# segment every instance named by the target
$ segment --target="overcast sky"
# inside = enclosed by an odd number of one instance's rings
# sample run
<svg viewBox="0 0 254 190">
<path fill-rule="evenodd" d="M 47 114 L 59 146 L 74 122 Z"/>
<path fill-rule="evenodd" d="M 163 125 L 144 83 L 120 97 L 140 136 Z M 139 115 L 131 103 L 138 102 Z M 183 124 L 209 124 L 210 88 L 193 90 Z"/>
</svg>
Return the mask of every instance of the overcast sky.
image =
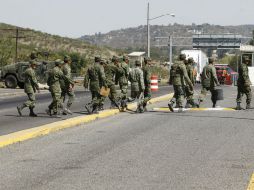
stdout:
<svg viewBox="0 0 254 190">
<path fill-rule="evenodd" d="M 199 24 L 206 23 L 224 25 L 254 24 L 254 0 L 149 0 L 62 0 L 0 0 L 0 22 L 34 29 L 53 34 L 57 34 L 62 36 L 75 37 L 79 37 L 86 34 L 93 34 L 97 32 L 105 33 L 113 30 L 142 25 L 146 25 L 147 7 L 147 3 L 150 2 L 150 18 L 155 17 L 167 13 L 174 13 L 177 17 L 164 17 L 151 21 L 151 24 L 160 24 L 167 25 L 171 23 L 189 24 L 194 23 Z"/>
</svg>

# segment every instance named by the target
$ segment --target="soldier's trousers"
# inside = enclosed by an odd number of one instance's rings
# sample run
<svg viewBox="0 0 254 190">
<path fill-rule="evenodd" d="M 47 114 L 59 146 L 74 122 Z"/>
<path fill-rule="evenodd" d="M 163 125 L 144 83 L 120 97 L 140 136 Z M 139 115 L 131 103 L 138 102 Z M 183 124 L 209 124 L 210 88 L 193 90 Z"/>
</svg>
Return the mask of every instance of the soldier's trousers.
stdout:
<svg viewBox="0 0 254 190">
<path fill-rule="evenodd" d="M 51 110 L 53 110 L 54 113 L 58 113 L 59 107 L 61 107 L 61 92 L 51 92 L 52 100 L 51 104 L 47 107 Z"/>
<path fill-rule="evenodd" d="M 24 104 L 25 107 L 34 108 L 35 106 L 36 99 L 35 98 L 35 93 L 27 93 L 28 99 Z"/>
<path fill-rule="evenodd" d="M 180 85 L 173 85 L 174 91 L 174 97 L 172 97 L 176 99 L 176 103 L 179 107 L 183 107 L 184 93 L 184 89 L 183 89 L 184 87 Z"/>
<path fill-rule="evenodd" d="M 251 91 L 251 87 L 250 86 L 238 85 L 237 92 L 238 90 L 237 96 L 237 100 L 236 98 L 237 103 L 241 103 L 242 102 L 242 98 L 245 93 L 246 97 L 246 103 L 249 104 L 251 103 L 252 95 Z"/>
<path fill-rule="evenodd" d="M 66 94 L 68 97 L 67 106 L 66 104 L 67 108 L 70 108 L 73 103 L 74 99 L 75 99 L 75 95 L 73 90 L 66 89 L 62 89 L 61 98 L 61 102 L 63 103 L 65 102 Z"/>
<path fill-rule="evenodd" d="M 213 104 L 216 104 L 217 100 L 217 93 L 215 89 L 216 88 L 211 87 L 213 88 L 207 87 L 202 87 L 200 96 L 199 97 L 199 101 L 202 102 L 203 102 L 205 97 L 206 97 L 208 91 L 212 92 L 211 93 L 211 100 Z"/>
<path fill-rule="evenodd" d="M 195 104 L 194 99 L 194 91 L 190 89 L 190 87 L 189 86 L 185 86 L 185 94 L 187 102 L 188 103 L 192 105 L 194 105 Z"/>
<path fill-rule="evenodd" d="M 144 98 L 143 103 L 144 101 L 144 106 L 146 106 L 147 102 L 151 99 L 152 95 L 151 94 L 151 90 L 150 86 L 146 86 L 144 92 Z"/>
<path fill-rule="evenodd" d="M 98 91 L 91 91 L 92 97 L 92 99 L 91 104 L 94 106 L 104 105 L 103 104 L 105 98 L 103 96 L 102 97 Z"/>
<path fill-rule="evenodd" d="M 122 99 L 126 99 L 127 98 L 128 88 L 128 84 L 120 84 L 121 96 Z"/>
</svg>

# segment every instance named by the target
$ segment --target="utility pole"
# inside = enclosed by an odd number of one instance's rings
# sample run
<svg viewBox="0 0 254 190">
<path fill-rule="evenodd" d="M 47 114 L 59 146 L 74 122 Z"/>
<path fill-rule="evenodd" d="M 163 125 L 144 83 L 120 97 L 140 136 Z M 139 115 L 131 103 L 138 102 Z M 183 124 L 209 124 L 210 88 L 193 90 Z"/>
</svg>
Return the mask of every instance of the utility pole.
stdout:
<svg viewBox="0 0 254 190">
<path fill-rule="evenodd" d="M 31 37 L 34 37 L 32 36 L 20 36 L 20 31 L 31 31 L 33 30 L 25 29 L 24 29 L 16 27 L 17 28 L 4 29 L 0 29 L 0 30 L 5 31 L 15 31 L 15 36 L 7 37 L 10 38 L 14 38 L 15 40 L 15 62 L 19 61 L 18 60 L 18 45 L 19 39 Z"/>
<path fill-rule="evenodd" d="M 150 57 L 150 28 L 149 19 L 150 21 L 149 14 L 149 4 L 148 2 L 147 11 L 147 57 L 151 58 Z"/>
</svg>

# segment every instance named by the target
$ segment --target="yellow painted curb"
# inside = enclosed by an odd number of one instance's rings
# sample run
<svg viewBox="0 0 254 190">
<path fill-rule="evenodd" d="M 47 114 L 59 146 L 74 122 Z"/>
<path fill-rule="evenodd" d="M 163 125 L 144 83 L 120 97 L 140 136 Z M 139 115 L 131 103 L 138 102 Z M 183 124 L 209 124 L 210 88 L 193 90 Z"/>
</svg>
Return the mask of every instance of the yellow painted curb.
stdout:
<svg viewBox="0 0 254 190">
<path fill-rule="evenodd" d="M 247 190 L 254 190 L 254 175 L 253 173 L 249 183 Z"/>
<path fill-rule="evenodd" d="M 85 116 L 80 116 L 60 121 L 48 124 L 33 128 L 20 131 L 16 132 L 6 135 L 0 136 L 0 148 L 16 143 L 20 142 L 40 136 L 49 134 L 50 133 L 63 129 L 69 128 L 83 124 L 96 120 L 96 119 L 108 117 L 119 113 L 119 110 L 115 109 L 111 109 L 113 110 L 107 110 L 103 111 L 98 114 L 91 115 Z M 173 96 L 173 94 L 169 94 L 169 95 L 162 96 L 149 100 L 149 104 L 155 103 L 161 101 L 167 100 Z M 134 104 L 129 104 L 128 107 L 129 109 L 133 109 L 136 107 L 136 103 L 132 103 Z"/>
</svg>

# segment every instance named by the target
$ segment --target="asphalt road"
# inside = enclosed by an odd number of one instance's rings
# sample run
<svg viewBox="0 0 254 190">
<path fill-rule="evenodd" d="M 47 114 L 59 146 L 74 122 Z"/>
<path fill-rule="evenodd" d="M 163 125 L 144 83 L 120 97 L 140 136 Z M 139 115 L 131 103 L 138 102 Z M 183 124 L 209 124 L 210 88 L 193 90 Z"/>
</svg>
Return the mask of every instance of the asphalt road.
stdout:
<svg viewBox="0 0 254 190">
<path fill-rule="evenodd" d="M 163 190 L 246 190 L 254 167 L 253 134 L 254 110 L 248 111 L 188 111 L 184 113 L 175 113 L 151 111 L 144 114 L 122 113 L 115 116 L 103 119 L 81 126 L 61 131 L 0 149 L 0 190 L 18 190 L 23 189 L 30 190 L 68 190 L 72 189 L 101 190 L 109 189 L 134 190 L 150 189 Z M 223 89 L 227 100 L 219 102 L 219 106 L 228 107 L 235 106 L 236 89 L 230 87 Z M 167 101 L 149 106 L 149 108 L 167 106 Z M 211 107 L 209 95 L 202 107 Z"/>
<path fill-rule="evenodd" d="M 29 112 L 29 109 L 24 109 L 22 113 L 23 113 L 24 117 L 19 117 L 16 109 L 17 105 L 20 105 L 28 99 L 25 94 L 22 96 L 13 97 L 7 98 L 9 97 L 0 98 L 0 135 L 3 135 L 30 128 L 38 126 L 56 121 L 62 120 L 80 115 L 88 114 L 83 106 L 91 100 L 90 92 L 84 90 L 79 88 L 75 93 L 76 99 L 72 107 L 73 115 L 63 116 L 61 119 L 57 118 L 53 118 L 49 116 L 45 113 L 46 108 L 50 103 L 52 99 L 50 94 L 48 93 L 36 94 L 37 102 L 35 112 L 38 113 L 38 117 L 32 118 L 28 116 Z M 171 87 L 166 86 L 160 87 L 159 91 L 153 93 L 153 97 L 155 97 L 166 94 L 170 91 L 172 92 Z M 105 109 L 109 108 L 109 103 L 108 98 L 105 105 Z"/>
</svg>

